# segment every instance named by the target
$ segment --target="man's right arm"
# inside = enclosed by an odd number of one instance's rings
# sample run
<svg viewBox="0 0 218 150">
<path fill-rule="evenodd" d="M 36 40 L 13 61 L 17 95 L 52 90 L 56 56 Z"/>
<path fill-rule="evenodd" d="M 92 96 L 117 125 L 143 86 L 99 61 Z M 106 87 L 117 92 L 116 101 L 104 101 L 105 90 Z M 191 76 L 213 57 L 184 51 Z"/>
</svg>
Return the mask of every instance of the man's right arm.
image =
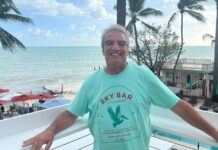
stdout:
<svg viewBox="0 0 218 150">
<path fill-rule="evenodd" d="M 46 144 L 45 150 L 49 150 L 50 147 L 53 141 L 55 134 L 56 134 L 61 131 L 67 128 L 72 125 L 75 121 L 77 117 L 77 116 L 74 115 L 67 111 L 64 111 L 55 119 L 51 125 L 42 132 L 35 136 L 23 142 L 22 148 L 27 146 L 32 145 L 32 150 L 40 150 L 43 144 Z"/>
</svg>

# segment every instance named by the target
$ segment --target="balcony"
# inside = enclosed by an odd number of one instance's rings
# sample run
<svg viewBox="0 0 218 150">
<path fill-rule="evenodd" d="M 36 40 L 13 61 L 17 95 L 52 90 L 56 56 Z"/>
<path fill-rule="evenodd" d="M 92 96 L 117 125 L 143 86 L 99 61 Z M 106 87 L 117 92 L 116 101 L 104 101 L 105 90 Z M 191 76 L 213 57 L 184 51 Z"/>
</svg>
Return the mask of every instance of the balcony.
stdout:
<svg viewBox="0 0 218 150">
<path fill-rule="evenodd" d="M 46 128 L 56 117 L 59 113 L 66 109 L 66 105 L 32 113 L 3 120 L 0 120 L 0 144 L 1 149 L 8 150 L 28 150 L 32 147 L 28 147 L 22 148 L 21 146 L 23 140 L 33 136 Z M 203 143 L 207 144 L 211 146 L 218 147 L 218 143 L 217 143 L 210 137 L 208 135 L 197 129 L 196 129 L 185 122 L 169 110 L 166 110 L 158 107 L 152 106 L 151 109 L 151 120 L 153 129 L 161 131 L 188 139 L 197 141 L 199 143 Z M 62 149 L 69 150 L 67 149 L 78 150 L 78 149 L 85 150 L 91 150 L 92 148 L 93 139 L 87 127 L 87 120 L 88 116 L 87 115 L 82 118 L 80 118 L 76 121 L 74 125 L 56 135 L 53 143 L 51 149 L 64 150 Z M 165 150 L 170 149 L 176 145 L 175 143 L 163 140 L 156 137 L 151 137 L 150 148 L 152 150 L 158 149 Z M 217 128 L 218 128 L 218 115 L 214 113 L 205 111 L 197 110 L 201 115 Z"/>
</svg>

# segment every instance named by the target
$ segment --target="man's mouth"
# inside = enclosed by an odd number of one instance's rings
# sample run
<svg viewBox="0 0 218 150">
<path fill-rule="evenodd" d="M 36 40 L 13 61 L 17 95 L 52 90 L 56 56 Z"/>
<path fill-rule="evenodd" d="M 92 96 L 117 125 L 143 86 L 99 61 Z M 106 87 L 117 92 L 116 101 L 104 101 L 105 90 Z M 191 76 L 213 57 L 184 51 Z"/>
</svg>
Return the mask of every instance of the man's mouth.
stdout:
<svg viewBox="0 0 218 150">
<path fill-rule="evenodd" d="M 120 53 L 118 52 L 115 52 L 111 53 L 111 56 L 120 56 Z"/>
</svg>

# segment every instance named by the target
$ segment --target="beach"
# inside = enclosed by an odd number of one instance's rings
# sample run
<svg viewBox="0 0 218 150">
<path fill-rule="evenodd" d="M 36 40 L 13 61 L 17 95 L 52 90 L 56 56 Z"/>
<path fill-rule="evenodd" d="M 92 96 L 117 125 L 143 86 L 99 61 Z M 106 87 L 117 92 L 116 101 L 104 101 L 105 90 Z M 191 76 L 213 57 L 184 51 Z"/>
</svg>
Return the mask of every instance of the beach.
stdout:
<svg viewBox="0 0 218 150">
<path fill-rule="evenodd" d="M 56 90 L 60 90 L 62 83 L 65 91 L 77 92 L 85 78 L 94 71 L 94 68 L 105 67 L 104 57 L 102 54 L 101 47 L 80 47 L 28 47 L 27 50 L 18 50 L 13 53 L 3 51 L 2 49 L 0 52 L 0 88 L 10 89 L 17 88 L 29 87 L 29 89 L 36 86 L 44 86 L 49 89 Z M 209 59 L 213 60 L 213 48 L 209 46 L 190 46 L 188 47 L 184 47 L 185 51 L 181 56 L 181 58 L 190 58 L 205 59 Z M 132 61 L 130 58 L 128 61 Z"/>
<path fill-rule="evenodd" d="M 0 51 L 0 88 L 7 89 L 11 91 L 15 91 L 24 93 L 32 93 L 36 87 L 43 87 L 52 91 L 59 93 L 63 90 L 63 98 L 70 100 L 72 100 L 80 88 L 84 80 L 87 76 L 95 71 L 95 69 L 101 68 L 105 66 L 104 56 L 102 54 L 101 47 L 96 46 L 76 47 L 66 47 L 28 47 L 27 50 L 18 50 L 13 53 L 2 51 Z M 185 52 L 181 56 L 181 58 L 208 59 L 213 60 L 214 51 L 211 46 L 184 46 Z M 128 58 L 129 63 L 134 61 Z"/>
</svg>

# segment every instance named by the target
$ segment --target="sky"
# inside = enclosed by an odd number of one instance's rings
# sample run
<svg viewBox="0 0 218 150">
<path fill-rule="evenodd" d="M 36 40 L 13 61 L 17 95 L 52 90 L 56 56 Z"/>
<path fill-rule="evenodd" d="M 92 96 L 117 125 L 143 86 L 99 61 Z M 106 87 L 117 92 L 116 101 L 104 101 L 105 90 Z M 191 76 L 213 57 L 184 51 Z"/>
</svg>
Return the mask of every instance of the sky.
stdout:
<svg viewBox="0 0 218 150">
<path fill-rule="evenodd" d="M 6 22 L 8 23 L 1 22 L 1 26 L 16 37 L 26 46 L 100 46 L 101 32 L 107 27 L 113 24 L 116 24 L 116 12 L 113 8 L 116 4 L 116 0 L 30 0 L 12 0 L 19 9 L 23 16 L 31 18 L 35 25 L 24 24 L 13 22 Z M 184 19 L 184 39 L 185 45 L 211 45 L 210 41 L 203 41 L 202 38 L 203 34 L 208 33 L 215 36 L 216 8 L 214 0 L 209 0 L 206 2 L 202 3 L 206 10 L 202 13 L 207 19 L 207 23 L 200 23 L 185 14 Z M 141 19 L 147 23 L 152 24 L 162 25 L 166 24 L 170 17 L 177 10 L 177 4 L 179 0 L 146 0 L 145 7 L 151 7 L 162 11 L 164 15 L 160 17 L 151 17 L 143 18 Z M 179 16 L 172 25 L 174 31 L 176 31 L 180 36 L 180 21 Z M 142 24 L 137 24 L 138 28 L 142 28 Z M 130 20 L 127 17 L 127 22 Z"/>
</svg>

